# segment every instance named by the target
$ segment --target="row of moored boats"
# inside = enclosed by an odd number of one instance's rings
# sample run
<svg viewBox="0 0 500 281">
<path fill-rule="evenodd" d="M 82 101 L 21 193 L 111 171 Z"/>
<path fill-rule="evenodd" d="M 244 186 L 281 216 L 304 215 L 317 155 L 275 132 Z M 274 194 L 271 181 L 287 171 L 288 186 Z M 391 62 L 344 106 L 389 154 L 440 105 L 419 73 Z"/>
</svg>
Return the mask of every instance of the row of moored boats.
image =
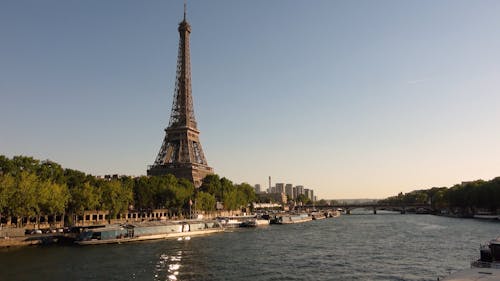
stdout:
<svg viewBox="0 0 500 281">
<path fill-rule="evenodd" d="M 306 222 L 312 220 L 338 216 L 338 213 L 316 213 L 308 214 L 304 213 L 296 214 L 276 214 L 270 215 L 266 214 L 258 216 L 243 216 L 219 217 L 215 220 L 192 220 L 170 221 L 152 221 L 136 223 L 131 223 L 89 227 L 85 227 L 81 232 L 76 239 L 76 243 L 82 245 L 110 244 L 159 239 L 170 239 L 175 238 L 180 239 L 193 236 L 206 235 L 221 232 L 226 228 L 243 227 L 253 227 L 266 226 L 270 224 L 289 224 Z"/>
</svg>

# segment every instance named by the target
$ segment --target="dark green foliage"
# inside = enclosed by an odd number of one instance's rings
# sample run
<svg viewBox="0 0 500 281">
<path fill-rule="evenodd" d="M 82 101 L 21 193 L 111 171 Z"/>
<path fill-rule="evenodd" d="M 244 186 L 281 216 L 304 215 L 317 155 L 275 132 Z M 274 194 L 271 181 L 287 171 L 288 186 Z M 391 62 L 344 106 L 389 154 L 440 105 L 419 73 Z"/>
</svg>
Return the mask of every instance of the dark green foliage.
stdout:
<svg viewBox="0 0 500 281">
<path fill-rule="evenodd" d="M 125 176 L 111 179 L 104 179 L 95 177 L 76 170 L 64 169 L 57 163 L 50 161 L 40 161 L 26 156 L 16 156 L 10 159 L 0 154 L 0 216 L 29 217 L 37 217 L 45 215 L 61 215 L 66 213 L 81 215 L 88 210 L 104 210 L 110 213 L 110 219 L 127 210 L 146 211 L 163 208 L 168 209 L 172 213 L 186 213 L 190 206 L 190 201 L 194 204 L 193 208 L 205 211 L 215 211 L 216 201 L 223 202 L 226 210 L 237 210 L 247 206 L 256 199 L 254 188 L 245 183 L 236 185 L 226 178 L 221 178 L 217 175 L 210 175 L 205 178 L 201 187 L 198 191 L 191 182 L 185 179 L 178 179 L 172 175 L 133 178 Z"/>
<path fill-rule="evenodd" d="M 195 208 L 198 210 L 213 211 L 215 210 L 216 202 L 215 196 L 206 192 L 201 191 L 197 193 L 195 201 Z"/>
<path fill-rule="evenodd" d="M 464 210 L 465 209 L 486 209 L 495 212 L 500 206 L 500 176 L 489 181 L 478 180 L 455 185 L 449 188 L 443 187 L 436 187 L 426 190 L 417 190 L 405 194 L 401 193 L 399 195 L 378 201 L 381 203 L 396 205 L 413 204 L 426 204 L 430 203 L 434 209 L 457 208 Z"/>
<path fill-rule="evenodd" d="M 223 191 L 220 177 L 219 176 L 214 174 L 215 175 L 207 175 L 204 179 L 202 184 L 199 190 L 210 194 L 214 196 L 217 201 L 222 201 L 223 194 Z"/>
<path fill-rule="evenodd" d="M 103 180 L 98 183 L 98 187 L 101 192 L 101 205 L 102 209 L 107 210 L 110 218 L 116 218 L 117 215 L 127 210 L 133 199 L 133 193 L 131 187 L 124 184 L 118 180 Z"/>
</svg>

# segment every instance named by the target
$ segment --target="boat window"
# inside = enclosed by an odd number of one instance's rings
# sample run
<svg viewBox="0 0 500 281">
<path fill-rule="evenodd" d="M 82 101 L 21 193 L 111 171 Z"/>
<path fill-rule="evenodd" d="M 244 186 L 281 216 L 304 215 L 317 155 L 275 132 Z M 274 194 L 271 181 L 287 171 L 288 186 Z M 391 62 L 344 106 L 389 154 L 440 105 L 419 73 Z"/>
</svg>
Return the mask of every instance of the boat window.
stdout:
<svg viewBox="0 0 500 281">
<path fill-rule="evenodd" d="M 91 239 L 94 239 L 101 240 L 101 232 L 94 232 L 92 235 Z"/>
</svg>

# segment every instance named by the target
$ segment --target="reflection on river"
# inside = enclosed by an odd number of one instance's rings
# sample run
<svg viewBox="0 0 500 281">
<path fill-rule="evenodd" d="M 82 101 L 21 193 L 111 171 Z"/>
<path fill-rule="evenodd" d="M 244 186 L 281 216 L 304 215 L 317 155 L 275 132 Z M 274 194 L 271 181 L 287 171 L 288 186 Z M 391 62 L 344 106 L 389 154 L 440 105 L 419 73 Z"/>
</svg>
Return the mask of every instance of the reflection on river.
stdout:
<svg viewBox="0 0 500 281">
<path fill-rule="evenodd" d="M 177 276 L 179 275 L 179 269 L 181 268 L 182 254 L 182 250 L 179 250 L 176 256 L 170 256 L 165 254 L 161 254 L 159 259 L 156 265 L 154 277 L 154 280 L 177 280 Z"/>
<path fill-rule="evenodd" d="M 380 214 L 353 215 L 293 225 L 275 225 L 259 229 L 241 229 L 226 233 L 178 241 L 174 240 L 84 247 L 40 247 L 0 250 L 0 280 L 35 280 L 39 281 L 78 280 L 185 280 L 250 280 L 254 281 L 279 280 L 433 280 L 450 272 L 469 267 L 469 263 L 478 253 L 479 244 L 500 235 L 500 223 L 465 219 L 458 219 L 425 215 Z"/>
</svg>

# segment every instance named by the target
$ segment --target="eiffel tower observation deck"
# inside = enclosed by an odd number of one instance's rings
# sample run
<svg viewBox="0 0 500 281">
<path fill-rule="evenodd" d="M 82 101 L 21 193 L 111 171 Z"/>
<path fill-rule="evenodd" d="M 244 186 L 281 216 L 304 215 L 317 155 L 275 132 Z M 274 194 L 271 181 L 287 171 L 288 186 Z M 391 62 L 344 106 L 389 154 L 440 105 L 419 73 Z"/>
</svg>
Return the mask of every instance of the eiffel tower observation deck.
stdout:
<svg viewBox="0 0 500 281">
<path fill-rule="evenodd" d="M 150 176 L 172 174 L 179 178 L 184 178 L 190 180 L 198 188 L 201 184 L 203 179 L 206 175 L 213 174 L 213 169 L 209 167 L 205 158 L 199 138 L 200 131 L 197 128 L 194 112 L 192 96 L 190 57 L 189 38 L 191 31 L 191 27 L 186 18 L 186 8 L 184 5 L 184 16 L 183 21 L 179 23 L 178 31 L 180 36 L 179 44 L 175 90 L 169 126 L 165 130 L 166 134 L 159 152 L 153 165 L 149 166 L 147 173 Z"/>
</svg>

